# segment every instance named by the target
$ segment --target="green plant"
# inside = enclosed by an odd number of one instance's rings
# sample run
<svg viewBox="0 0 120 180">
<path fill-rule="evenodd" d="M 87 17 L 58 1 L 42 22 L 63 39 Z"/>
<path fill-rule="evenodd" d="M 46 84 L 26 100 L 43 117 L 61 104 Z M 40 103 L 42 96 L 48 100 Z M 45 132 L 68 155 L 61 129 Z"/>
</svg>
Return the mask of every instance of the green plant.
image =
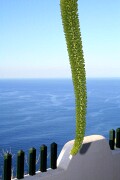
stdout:
<svg viewBox="0 0 120 180">
<path fill-rule="evenodd" d="M 75 141 L 73 147 L 71 151 L 71 155 L 73 155 L 77 154 L 79 149 L 81 148 L 85 132 L 86 124 L 86 117 L 87 99 L 86 80 L 85 65 L 82 48 L 82 43 L 80 29 L 79 21 L 78 16 L 78 6 L 77 1 L 79 0 L 60 0 L 60 5 L 62 22 L 65 35 L 68 53 L 70 62 L 72 75 L 72 79 L 74 87 L 75 98 L 76 106 L 76 134 Z"/>
</svg>

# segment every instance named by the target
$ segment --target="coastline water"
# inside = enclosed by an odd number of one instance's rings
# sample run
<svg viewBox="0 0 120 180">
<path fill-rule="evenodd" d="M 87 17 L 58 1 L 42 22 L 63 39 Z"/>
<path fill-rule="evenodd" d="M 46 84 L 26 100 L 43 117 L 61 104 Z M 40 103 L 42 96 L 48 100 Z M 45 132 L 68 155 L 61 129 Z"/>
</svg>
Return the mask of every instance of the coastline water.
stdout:
<svg viewBox="0 0 120 180">
<path fill-rule="evenodd" d="M 16 163 L 15 161 L 17 150 L 23 149 L 28 157 L 28 152 L 29 148 L 34 147 L 37 149 L 37 158 L 39 155 L 39 150 L 41 145 L 44 144 L 48 146 L 48 168 L 49 166 L 49 158 L 50 144 L 55 141 L 58 145 L 58 156 L 64 144 L 68 141 L 74 139 L 75 131 L 75 102 L 73 86 L 71 79 L 4 79 L 0 79 L 0 151 L 1 155 L 0 160 L 0 166 L 4 165 L 3 164 L 3 151 L 10 151 L 10 149 L 15 156 L 13 158 L 15 163 L 13 165 L 14 167 Z M 88 98 L 87 103 L 86 130 L 85 136 L 95 134 L 99 134 L 105 136 L 108 140 L 109 136 L 109 130 L 118 128 L 120 125 L 120 78 L 110 78 L 112 79 L 104 78 L 87 78 L 87 94 Z M 0 173 L 0 175 L 2 171 L 2 167 Z M 26 170 L 27 172 L 27 165 Z"/>
</svg>

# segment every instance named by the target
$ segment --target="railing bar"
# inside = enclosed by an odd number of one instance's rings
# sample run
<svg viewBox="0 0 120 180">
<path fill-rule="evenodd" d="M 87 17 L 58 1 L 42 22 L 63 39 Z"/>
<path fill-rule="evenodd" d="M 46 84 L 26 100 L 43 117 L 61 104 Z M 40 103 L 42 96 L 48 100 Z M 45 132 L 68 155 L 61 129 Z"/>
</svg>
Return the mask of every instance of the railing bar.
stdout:
<svg viewBox="0 0 120 180">
<path fill-rule="evenodd" d="M 24 153 L 21 149 L 19 152 L 18 150 L 17 159 L 17 178 L 20 179 L 24 178 Z"/>
<path fill-rule="evenodd" d="M 51 167 L 52 169 L 56 169 L 57 167 L 57 145 L 54 141 L 51 145 Z"/>
<path fill-rule="evenodd" d="M 42 172 L 46 172 L 47 170 L 47 146 L 46 145 L 42 145 L 40 149 L 40 171 Z"/>
<path fill-rule="evenodd" d="M 12 155 L 8 153 L 5 153 L 4 158 L 4 180 L 11 180 L 11 174 L 12 160 Z"/>
<path fill-rule="evenodd" d="M 30 149 L 29 152 L 29 175 L 33 176 L 34 174 L 35 176 L 36 168 L 36 149 L 34 147 Z"/>
<path fill-rule="evenodd" d="M 120 128 L 117 128 L 116 131 L 116 147 L 119 148 L 120 148 Z"/>
<path fill-rule="evenodd" d="M 109 132 L 109 145 L 111 150 L 114 150 L 115 142 L 115 130 L 113 129 L 112 128 Z"/>
</svg>

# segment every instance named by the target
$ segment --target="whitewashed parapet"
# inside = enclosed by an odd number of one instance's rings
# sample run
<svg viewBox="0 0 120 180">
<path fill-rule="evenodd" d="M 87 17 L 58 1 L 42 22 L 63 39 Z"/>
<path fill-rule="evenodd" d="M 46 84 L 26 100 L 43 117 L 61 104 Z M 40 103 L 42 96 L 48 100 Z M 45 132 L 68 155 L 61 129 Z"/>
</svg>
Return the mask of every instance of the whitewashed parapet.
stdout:
<svg viewBox="0 0 120 180">
<path fill-rule="evenodd" d="M 34 176 L 30 176 L 28 175 L 23 179 L 28 180 L 120 180 L 120 149 L 112 150 L 110 150 L 109 144 L 107 140 L 103 136 L 99 135 L 90 135 L 92 136 L 88 136 L 84 137 L 84 141 L 83 142 L 82 147 L 76 156 L 72 156 L 71 157 L 70 152 L 74 143 L 74 140 L 67 142 L 64 146 L 57 160 L 57 169 L 53 170 L 52 169 L 48 169 L 48 171 L 44 173 L 39 172 Z"/>
</svg>

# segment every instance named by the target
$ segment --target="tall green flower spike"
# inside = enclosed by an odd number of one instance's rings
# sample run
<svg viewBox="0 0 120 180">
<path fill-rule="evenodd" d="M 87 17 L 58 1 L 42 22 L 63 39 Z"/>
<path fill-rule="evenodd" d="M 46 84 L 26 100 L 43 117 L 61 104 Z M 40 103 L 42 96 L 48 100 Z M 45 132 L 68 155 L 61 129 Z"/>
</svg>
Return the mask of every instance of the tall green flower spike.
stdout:
<svg viewBox="0 0 120 180">
<path fill-rule="evenodd" d="M 86 117 L 87 99 L 86 80 L 85 65 L 82 48 L 82 43 L 80 29 L 79 21 L 78 16 L 78 6 L 77 1 L 79 0 L 60 0 L 60 5 L 62 22 L 66 40 L 67 47 L 70 63 L 72 75 L 72 79 L 73 83 L 75 96 L 76 112 L 76 135 L 73 147 L 70 154 L 72 155 L 76 155 L 81 147 L 82 147 L 82 143 L 84 138 L 86 125 Z"/>
</svg>

